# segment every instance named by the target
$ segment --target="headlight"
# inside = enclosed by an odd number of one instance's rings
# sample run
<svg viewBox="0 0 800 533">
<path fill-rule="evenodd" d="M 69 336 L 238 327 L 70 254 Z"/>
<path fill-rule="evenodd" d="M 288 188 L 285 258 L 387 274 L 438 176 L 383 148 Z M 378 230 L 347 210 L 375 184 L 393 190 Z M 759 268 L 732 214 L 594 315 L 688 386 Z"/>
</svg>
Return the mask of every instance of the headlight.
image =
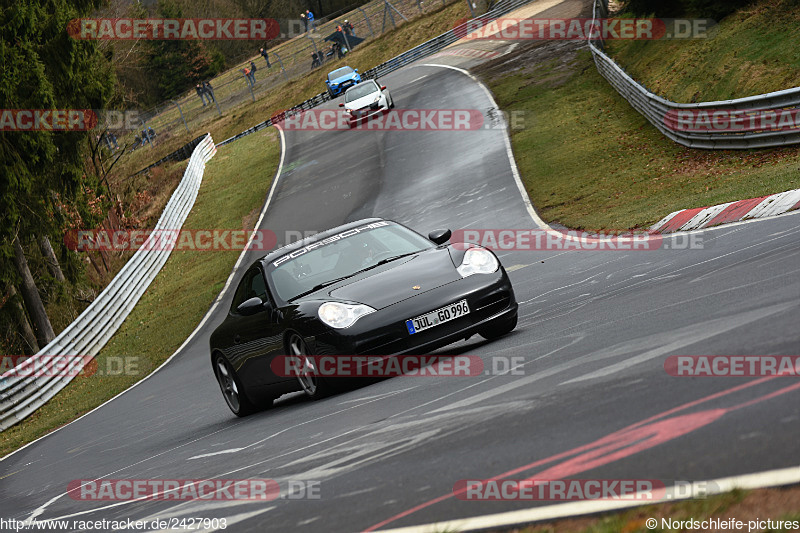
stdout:
<svg viewBox="0 0 800 533">
<path fill-rule="evenodd" d="M 326 302 L 318 308 L 318 316 L 322 322 L 331 327 L 339 329 L 348 327 L 355 323 L 359 318 L 376 310 L 364 304 L 345 304 L 337 302 Z"/>
<path fill-rule="evenodd" d="M 499 267 L 499 262 L 493 253 L 483 248 L 475 247 L 467 250 L 464 256 L 462 263 L 457 269 L 463 278 L 475 274 L 488 274 L 496 271 Z"/>
</svg>

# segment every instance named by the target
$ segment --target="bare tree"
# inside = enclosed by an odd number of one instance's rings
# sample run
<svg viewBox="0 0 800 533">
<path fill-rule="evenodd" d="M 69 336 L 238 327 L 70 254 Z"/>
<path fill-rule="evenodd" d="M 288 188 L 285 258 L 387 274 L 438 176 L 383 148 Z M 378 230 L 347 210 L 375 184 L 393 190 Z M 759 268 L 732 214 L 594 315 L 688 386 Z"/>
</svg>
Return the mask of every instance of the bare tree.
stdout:
<svg viewBox="0 0 800 533">
<path fill-rule="evenodd" d="M 13 243 L 14 249 L 14 263 L 17 271 L 22 281 L 20 288 L 21 293 L 26 309 L 34 324 L 36 335 L 40 345 L 46 345 L 55 338 L 55 335 L 37 288 L 31 273 L 21 245 L 18 236 L 15 236 Z"/>
</svg>

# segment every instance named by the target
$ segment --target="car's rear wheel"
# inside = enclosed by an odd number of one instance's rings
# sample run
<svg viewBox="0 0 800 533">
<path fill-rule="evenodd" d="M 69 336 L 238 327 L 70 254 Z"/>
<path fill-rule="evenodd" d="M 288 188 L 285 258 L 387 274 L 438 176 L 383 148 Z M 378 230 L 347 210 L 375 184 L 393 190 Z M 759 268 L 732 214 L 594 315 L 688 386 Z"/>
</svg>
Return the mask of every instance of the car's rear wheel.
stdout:
<svg viewBox="0 0 800 533">
<path fill-rule="evenodd" d="M 302 336 L 296 333 L 292 333 L 288 340 L 288 344 L 290 355 L 298 359 L 297 364 L 293 365 L 293 371 L 304 393 L 312 399 L 318 399 L 327 395 L 329 391 L 328 385 L 318 374 L 312 354 Z"/>
<path fill-rule="evenodd" d="M 251 402 L 244 393 L 244 389 L 235 371 L 225 357 L 218 353 L 214 359 L 213 366 L 216 378 L 226 402 L 228 406 L 235 415 L 243 417 L 258 411 L 259 407 Z"/>
<path fill-rule="evenodd" d="M 491 323 L 486 327 L 478 332 L 480 336 L 488 340 L 492 340 L 508 334 L 516 327 L 518 320 L 518 315 L 515 314 L 512 318 L 503 322 L 499 322 L 495 321 Z"/>
</svg>

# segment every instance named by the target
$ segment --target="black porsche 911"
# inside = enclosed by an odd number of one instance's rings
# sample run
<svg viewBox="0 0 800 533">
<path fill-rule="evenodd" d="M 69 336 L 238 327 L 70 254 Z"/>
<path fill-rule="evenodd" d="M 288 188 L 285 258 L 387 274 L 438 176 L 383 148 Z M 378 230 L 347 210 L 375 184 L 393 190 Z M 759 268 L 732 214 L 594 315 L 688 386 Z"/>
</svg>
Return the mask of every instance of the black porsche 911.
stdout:
<svg viewBox="0 0 800 533">
<path fill-rule="evenodd" d="M 302 390 L 314 399 L 329 391 L 329 384 L 316 374 L 311 362 L 293 375 L 275 373 L 271 364 L 277 357 L 296 356 L 312 362 L 308 355 L 383 355 L 422 354 L 476 334 L 490 340 L 512 331 L 517 323 L 518 306 L 508 276 L 496 256 L 487 249 L 471 245 L 446 244 L 452 236 L 450 230 L 436 230 L 426 238 L 399 223 L 376 218 L 346 224 L 275 250 L 254 263 L 245 273 L 236 290 L 229 313 L 210 338 L 212 367 L 229 408 L 240 417 L 268 406 L 282 394 Z"/>
</svg>

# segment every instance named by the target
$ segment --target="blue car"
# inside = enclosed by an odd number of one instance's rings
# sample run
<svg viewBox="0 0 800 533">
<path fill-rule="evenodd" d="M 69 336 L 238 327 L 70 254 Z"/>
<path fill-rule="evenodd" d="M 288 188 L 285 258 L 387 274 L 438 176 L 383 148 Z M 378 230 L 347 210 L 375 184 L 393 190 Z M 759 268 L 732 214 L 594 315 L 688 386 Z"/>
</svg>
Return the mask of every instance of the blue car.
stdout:
<svg viewBox="0 0 800 533">
<path fill-rule="evenodd" d="M 330 72 L 327 77 L 326 84 L 329 93 L 332 99 L 343 93 L 348 88 L 361 82 L 362 79 L 357 69 L 354 69 L 348 66 L 345 66 Z"/>
</svg>

